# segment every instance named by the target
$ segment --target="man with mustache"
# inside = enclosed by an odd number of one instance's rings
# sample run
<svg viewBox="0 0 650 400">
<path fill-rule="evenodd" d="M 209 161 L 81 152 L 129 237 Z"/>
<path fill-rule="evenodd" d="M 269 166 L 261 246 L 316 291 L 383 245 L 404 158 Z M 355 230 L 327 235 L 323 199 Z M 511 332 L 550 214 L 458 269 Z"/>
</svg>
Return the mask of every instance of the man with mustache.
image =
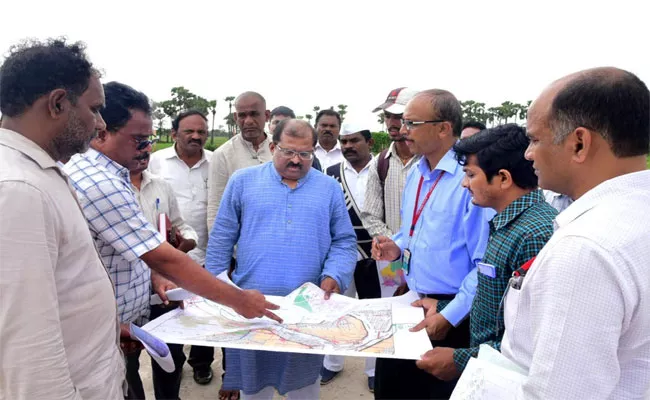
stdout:
<svg viewBox="0 0 650 400">
<path fill-rule="evenodd" d="M 324 289 L 326 301 L 332 293 L 343 293 L 351 283 L 357 258 L 356 237 L 346 209 L 343 193 L 336 181 L 310 167 L 317 138 L 314 128 L 304 121 L 289 119 L 281 122 L 274 131 L 271 147 L 273 162 L 237 171 L 228 182 L 217 218 L 210 235 L 205 267 L 215 275 L 228 270 L 235 245 L 237 246 L 237 266 L 232 274 L 233 282 L 243 288 L 255 288 L 268 295 L 285 296 L 306 282 L 312 282 Z M 320 390 L 318 376 L 323 363 L 323 356 L 317 355 L 231 349 L 226 349 L 228 363 L 223 388 L 229 390 L 242 390 L 245 399 L 271 399 L 276 391 L 290 399 L 318 399 Z"/>
<path fill-rule="evenodd" d="M 273 132 L 275 128 L 282 120 L 289 119 L 295 119 L 296 117 L 294 112 L 291 108 L 284 106 L 278 106 L 272 110 L 270 114 L 269 129 L 270 132 Z M 323 171 L 319 161 L 317 157 L 314 157 L 312 161 L 312 167 L 319 171 Z"/>
<path fill-rule="evenodd" d="M 444 380 L 457 379 L 465 368 L 471 357 L 477 357 L 480 344 L 488 344 L 499 351 L 504 330 L 502 299 L 507 290 L 509 281 L 515 271 L 536 256 L 553 234 L 553 220 L 557 214 L 556 210 L 547 203 L 538 187 L 538 181 L 530 161 L 525 159 L 524 155 L 529 143 L 525 129 L 515 124 L 507 124 L 483 130 L 459 141 L 454 145 L 454 152 L 465 173 L 462 185 L 470 191 L 473 205 L 494 209 L 497 213 L 490 223 L 490 235 L 484 258 L 478 265 L 478 282 L 470 316 L 470 346 L 465 348 L 436 347 L 423 355 L 417 365 L 438 378 Z M 426 319 L 412 330 L 424 329 L 428 322 Z M 432 300 L 425 298 L 418 302 L 426 308 Z M 435 310 L 430 309 L 430 318 L 434 318 Z"/>
<path fill-rule="evenodd" d="M 138 203 L 144 216 L 151 225 L 158 226 L 159 216 L 164 213 L 169 219 L 173 228 L 174 236 L 169 239 L 178 250 L 187 253 L 196 247 L 198 237 L 195 231 L 184 220 L 172 186 L 161 177 L 157 176 L 146 170 L 149 163 L 149 153 L 145 152 L 141 155 L 136 157 L 137 163 L 133 164 L 130 170 L 130 179 Z M 151 362 L 153 385 L 156 399 L 178 399 L 182 374 L 182 368 L 186 358 L 183 352 L 183 345 L 179 344 L 168 344 L 176 369 L 170 373 L 165 372 L 152 358 Z M 139 364 L 140 350 L 137 350 L 127 356 L 127 379 L 132 386 L 138 390 L 139 396 L 144 397 L 144 392 L 139 374 Z M 167 302 L 162 305 L 152 305 L 150 318 L 154 319 L 175 308 L 176 304 L 171 305 Z M 177 287 L 171 282 L 166 282 L 165 291 Z"/>
<path fill-rule="evenodd" d="M 501 347 L 502 353 L 526 371 L 528 377 L 516 394 L 519 399 L 647 399 L 650 391 L 650 270 L 648 263 L 650 256 L 649 234 L 650 172 L 646 165 L 650 144 L 650 93 L 646 84 L 631 72 L 611 67 L 583 70 L 562 78 L 549 85 L 532 104 L 528 112 L 527 131 L 530 141 L 525 157 L 532 162 L 541 187 L 569 196 L 574 202 L 554 220 L 555 233 L 530 266 L 509 289 L 504 301 L 506 330 Z"/>
<path fill-rule="evenodd" d="M 270 112 L 266 107 L 266 100 L 258 93 L 249 91 L 241 94 L 234 101 L 235 109 L 234 118 L 240 132 L 215 150 L 210 161 L 210 172 L 208 180 L 207 221 L 208 233 L 214 224 L 226 185 L 231 175 L 236 171 L 240 169 L 265 163 L 271 160 L 270 143 L 270 137 L 264 132 L 264 128 L 270 117 Z"/>
<path fill-rule="evenodd" d="M 113 281 L 121 325 L 121 344 L 127 355 L 134 350 L 133 342 L 130 338 L 129 323 L 142 324 L 148 320 L 151 287 L 166 301 L 165 291 L 169 285 L 167 279 L 192 292 L 230 307 L 245 317 L 252 318 L 265 315 L 279 320 L 270 310 L 278 307 L 267 302 L 262 294 L 256 291 L 241 291 L 216 279 L 188 256 L 166 242 L 155 227 L 146 220 L 136 200 L 129 177 L 129 170 L 136 167 L 144 155 L 151 150 L 152 119 L 149 99 L 143 94 L 126 85 L 111 81 L 103 86 L 106 99 L 105 107 L 101 108 L 101 115 L 106 123 L 105 128 L 100 130 L 87 152 L 74 155 L 64 168 L 73 184 L 96 246 Z M 129 398 L 142 398 L 136 383 L 129 388 Z M 157 273 L 151 276 L 151 269 Z"/>
<path fill-rule="evenodd" d="M 361 218 L 364 226 L 372 237 L 385 236 L 390 237 L 399 231 L 401 220 L 402 193 L 404 189 L 407 173 L 415 162 L 419 159 L 419 155 L 413 155 L 406 143 L 405 136 L 400 132 L 402 125 L 402 114 L 407 103 L 418 91 L 408 88 L 399 88 L 391 91 L 384 102 L 373 110 L 383 112 L 387 131 L 391 140 L 391 145 L 372 160 L 369 169 L 364 205 L 361 211 Z M 399 295 L 404 292 L 406 287 L 401 266 L 401 260 L 395 262 L 377 261 L 383 297 L 391 297 L 396 291 Z"/>
<path fill-rule="evenodd" d="M 104 96 L 99 73 L 87 58 L 83 44 L 50 39 L 44 42 L 28 42 L 12 48 L 0 68 L 0 110 L 2 114 L 0 133 L 0 350 L 0 399 L 118 399 L 123 397 L 124 366 L 118 345 L 118 321 L 112 284 L 92 241 L 87 224 L 71 188 L 57 161 L 86 150 L 97 131 L 106 128 L 99 111 L 104 106 Z"/>
<path fill-rule="evenodd" d="M 461 185 L 464 175 L 455 158 L 452 148 L 460 136 L 462 124 L 462 112 L 460 104 L 454 95 L 446 90 L 430 89 L 419 93 L 408 102 L 404 111 L 401 131 L 411 151 L 422 156 L 408 175 L 404 191 L 402 225 L 398 233 L 391 238 L 379 235 L 373 243 L 372 256 L 378 260 L 393 261 L 401 259 L 409 289 L 430 300 L 429 308 L 435 311 L 430 321 L 428 332 L 434 347 L 465 348 L 469 346 L 469 315 L 476 287 L 477 263 L 483 259 L 489 233 L 488 221 L 493 217 L 494 211 L 476 206 L 471 201 L 471 194 Z M 455 386 L 456 380 L 448 382 L 438 379 L 417 368 L 415 361 L 409 360 L 377 359 L 374 397 L 396 399 L 449 398 Z"/>
<path fill-rule="evenodd" d="M 342 128 L 339 138 L 345 161 L 327 168 L 326 174 L 336 179 L 342 187 L 349 214 L 357 239 L 357 262 L 353 280 L 345 295 L 353 298 L 357 296 L 361 299 L 381 297 L 376 262 L 371 257 L 371 246 L 372 238 L 361 223 L 360 214 L 363 207 L 369 168 L 372 157 L 370 150 L 374 143 L 369 129 L 360 124 L 346 123 Z M 344 356 L 326 355 L 321 373 L 321 385 L 329 384 L 342 370 L 344 365 Z M 365 372 L 368 377 L 367 384 L 370 391 L 374 391 L 374 380 L 375 358 L 365 358 Z"/>
<path fill-rule="evenodd" d="M 153 173 L 162 177 L 171 184 L 177 199 L 183 217 L 198 235 L 198 240 L 195 248 L 187 254 L 200 265 L 204 265 L 208 236 L 208 231 L 206 223 L 207 213 L 207 187 L 210 160 L 213 153 L 203 148 L 208 138 L 208 126 L 207 117 L 197 110 L 184 110 L 172 122 L 171 134 L 175 144 L 170 147 L 152 153 L 148 169 Z M 200 384 L 208 384 L 212 379 L 213 373 L 211 366 L 214 360 L 214 347 L 193 346 L 189 354 L 188 363 L 193 369 L 193 379 Z M 224 361 L 221 367 L 225 367 Z M 224 395 L 225 400 L 229 397 Z"/>
<path fill-rule="evenodd" d="M 318 142 L 315 149 L 315 155 L 318 159 L 324 171 L 331 166 L 344 161 L 344 159 L 338 138 L 342 120 L 339 113 L 330 109 L 326 109 L 320 111 L 317 115 L 315 121 L 315 125 L 318 136 Z"/>
</svg>

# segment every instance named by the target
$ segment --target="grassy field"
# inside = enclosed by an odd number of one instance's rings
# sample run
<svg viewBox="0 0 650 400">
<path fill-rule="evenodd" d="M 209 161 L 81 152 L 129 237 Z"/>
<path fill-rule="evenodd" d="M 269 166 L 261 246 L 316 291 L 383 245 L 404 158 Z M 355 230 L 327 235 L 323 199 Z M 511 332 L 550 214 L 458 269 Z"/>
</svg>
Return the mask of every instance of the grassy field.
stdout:
<svg viewBox="0 0 650 400">
<path fill-rule="evenodd" d="M 224 143 L 229 139 L 225 137 L 216 137 L 215 136 L 213 144 L 208 138 L 205 148 L 209 150 L 213 150 L 215 149 Z M 158 142 L 154 145 L 153 152 L 172 146 L 173 142 Z"/>
</svg>

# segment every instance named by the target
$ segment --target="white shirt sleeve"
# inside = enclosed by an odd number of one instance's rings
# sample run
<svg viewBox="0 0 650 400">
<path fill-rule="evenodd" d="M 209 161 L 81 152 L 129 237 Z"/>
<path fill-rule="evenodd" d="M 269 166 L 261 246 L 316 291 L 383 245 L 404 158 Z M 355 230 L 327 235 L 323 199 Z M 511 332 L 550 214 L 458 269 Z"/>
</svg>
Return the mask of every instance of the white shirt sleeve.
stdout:
<svg viewBox="0 0 650 400">
<path fill-rule="evenodd" d="M 58 221 L 45 195 L 33 186 L 20 182 L 5 182 L 0 185 L 0 207 L 2 219 L 0 223 L 0 336 L 0 399 L 82 399 L 71 379 L 63 338 L 58 303 L 56 273 L 59 242 L 57 226 L 65 221 Z"/>
<path fill-rule="evenodd" d="M 625 297 L 635 295 L 626 284 L 627 277 L 623 267 L 617 264 L 609 253 L 587 238 L 568 236 L 559 240 L 535 268 L 534 282 L 529 284 L 530 313 L 532 338 L 511 338 L 518 341 L 532 340 L 532 357 L 528 379 L 518 397 L 525 399 L 607 399 L 615 388 L 621 373 L 618 360 L 619 343 L 626 313 L 626 305 L 636 302 Z"/>
<path fill-rule="evenodd" d="M 208 234 L 210 233 L 218 212 L 219 206 L 227 184 L 229 179 L 224 152 L 218 151 L 218 150 L 213 153 L 209 166 L 207 205 L 207 224 Z"/>
</svg>

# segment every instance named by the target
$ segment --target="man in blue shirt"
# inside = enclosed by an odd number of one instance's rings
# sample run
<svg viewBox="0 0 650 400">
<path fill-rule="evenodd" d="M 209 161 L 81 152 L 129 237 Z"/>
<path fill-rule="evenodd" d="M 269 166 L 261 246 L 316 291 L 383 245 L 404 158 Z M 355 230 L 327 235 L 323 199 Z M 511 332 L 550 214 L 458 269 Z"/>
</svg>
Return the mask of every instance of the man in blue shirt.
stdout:
<svg viewBox="0 0 650 400">
<path fill-rule="evenodd" d="M 402 209 L 402 227 L 393 238 L 377 237 L 373 246 L 373 258 L 380 260 L 394 261 L 402 257 L 408 289 L 415 291 L 421 296 L 433 299 L 425 309 L 430 322 L 427 330 L 434 346 L 461 348 L 469 346 L 469 323 L 467 319 L 476 289 L 476 264 L 483 258 L 489 233 L 488 221 L 495 215 L 493 211 L 475 206 L 471 202 L 471 194 L 460 185 L 465 175 L 456 160 L 452 148 L 460 135 L 462 126 L 462 111 L 458 100 L 448 91 L 434 89 L 421 92 L 408 103 L 403 114 L 402 132 L 412 153 L 423 156 L 409 173 L 405 187 Z M 444 382 L 418 369 L 414 361 L 382 359 L 377 361 L 375 380 L 375 395 L 376 399 L 395 398 L 449 398 L 457 381 Z"/>
<path fill-rule="evenodd" d="M 316 132 L 307 122 L 285 119 L 275 129 L 270 147 L 274 161 L 236 171 L 227 184 L 208 242 L 206 268 L 215 275 L 229 269 L 233 248 L 237 244 L 237 266 L 232 275 L 233 282 L 242 288 L 256 289 L 267 295 L 285 296 L 306 282 L 317 284 L 326 292 L 325 299 L 333 292 L 343 293 L 352 280 L 357 258 L 356 236 L 348 214 L 342 190 L 336 181 L 311 167 L 316 141 Z M 223 390 L 242 390 L 244 399 L 271 399 L 276 391 L 290 399 L 314 399 L 319 397 L 320 388 L 319 375 L 323 360 L 321 355 L 231 349 L 227 349 L 227 364 Z"/>
</svg>

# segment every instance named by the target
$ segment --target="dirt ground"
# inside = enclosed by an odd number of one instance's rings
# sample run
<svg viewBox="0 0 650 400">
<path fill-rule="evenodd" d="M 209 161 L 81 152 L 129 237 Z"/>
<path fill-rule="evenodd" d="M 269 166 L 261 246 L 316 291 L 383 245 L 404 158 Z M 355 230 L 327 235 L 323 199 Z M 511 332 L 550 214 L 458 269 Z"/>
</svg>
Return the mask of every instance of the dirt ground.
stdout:
<svg viewBox="0 0 650 400">
<path fill-rule="evenodd" d="M 346 357 L 344 370 L 329 384 L 321 387 L 321 400 L 359 399 L 371 400 L 375 397 L 367 390 L 367 376 L 363 373 L 364 363 L 364 358 Z M 184 400 L 194 400 L 204 399 L 217 400 L 218 391 L 221 385 L 221 355 L 218 349 L 215 353 L 215 360 L 212 366 L 214 373 L 214 379 L 207 385 L 200 385 L 194 382 L 191 368 L 186 362 L 183 368 L 183 374 L 180 394 L 180 398 Z M 149 356 L 143 351 L 140 361 L 140 372 L 147 398 L 153 400 L 154 396 L 151 375 L 151 365 Z M 274 399 L 284 399 L 277 392 Z M 189 355 L 189 346 L 185 346 L 185 354 Z"/>
</svg>

